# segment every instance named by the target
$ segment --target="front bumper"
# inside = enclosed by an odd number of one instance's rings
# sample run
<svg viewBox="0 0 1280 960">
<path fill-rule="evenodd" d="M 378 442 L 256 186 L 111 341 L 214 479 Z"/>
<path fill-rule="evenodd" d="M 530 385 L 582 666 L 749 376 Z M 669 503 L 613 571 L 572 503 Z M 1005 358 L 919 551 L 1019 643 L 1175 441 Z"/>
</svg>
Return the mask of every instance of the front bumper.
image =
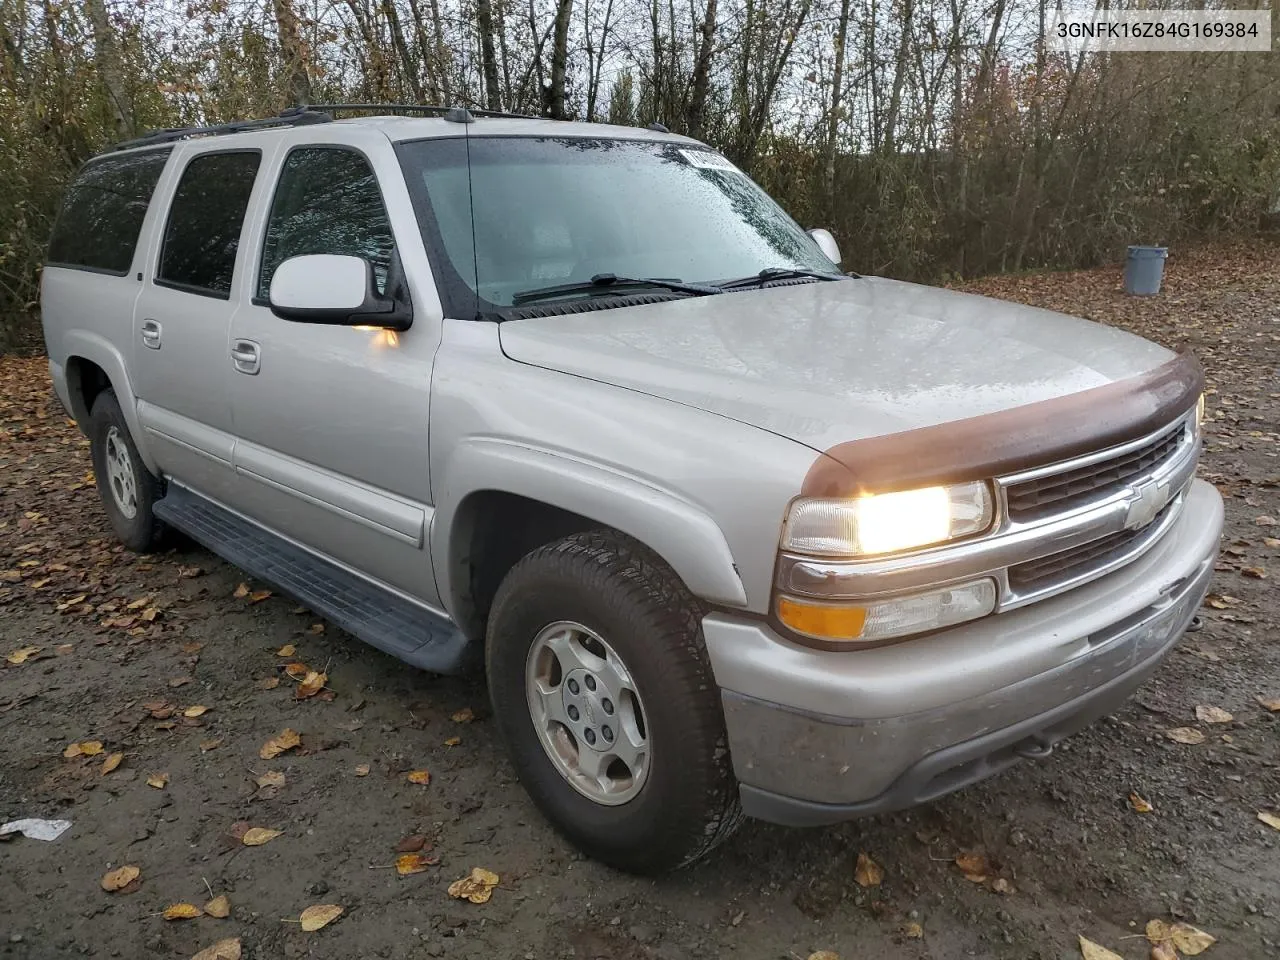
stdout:
<svg viewBox="0 0 1280 960">
<path fill-rule="evenodd" d="M 746 812 L 763 819 L 791 825 L 814 825 L 899 809 L 934 798 L 995 773 L 1022 757 L 1047 755 L 1057 741 L 1118 707 L 1154 670 L 1195 616 L 1212 576 L 1223 521 L 1222 500 L 1209 483 L 1193 481 L 1180 517 L 1159 543 L 1131 565 L 1058 597 L 928 636 L 877 649 L 833 652 L 814 650 L 783 639 L 758 622 L 715 613 L 704 620 L 704 634 L 723 700 L 732 756 Z"/>
</svg>

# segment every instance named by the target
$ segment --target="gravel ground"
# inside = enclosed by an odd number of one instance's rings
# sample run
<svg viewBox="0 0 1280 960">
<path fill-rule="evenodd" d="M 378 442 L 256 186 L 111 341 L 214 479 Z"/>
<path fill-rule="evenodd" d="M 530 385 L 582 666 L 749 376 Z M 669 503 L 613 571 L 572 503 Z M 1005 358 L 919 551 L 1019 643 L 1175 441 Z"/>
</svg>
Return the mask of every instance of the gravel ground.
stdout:
<svg viewBox="0 0 1280 960">
<path fill-rule="evenodd" d="M 1165 293 L 1147 301 L 1123 297 L 1116 269 L 996 278 L 972 286 L 980 292 L 1092 316 L 1198 352 L 1211 381 L 1207 450 L 1202 471 L 1228 498 L 1225 548 L 1203 621 L 1130 704 L 1040 761 L 915 811 L 809 832 L 751 823 L 705 863 L 662 880 L 630 878 L 581 858 L 542 821 L 520 789 L 500 748 L 481 683 L 419 674 L 324 625 L 234 569 L 194 546 L 143 558 L 115 547 L 96 499 L 86 444 L 50 398 L 43 359 L 0 359 L 0 655 L 26 662 L 0 662 L 0 818 L 63 817 L 74 825 L 53 844 L 19 837 L 0 845 L 0 957 L 30 960 L 59 957 L 186 958 L 222 939 L 240 938 L 243 958 L 603 958 L 633 960 L 721 957 L 801 960 L 822 949 L 850 958 L 1079 958 L 1079 934 L 1133 960 L 1149 956 L 1142 928 L 1151 919 L 1189 922 L 1215 936 L 1208 958 L 1280 956 L 1280 833 L 1257 819 L 1260 811 L 1280 811 L 1280 719 L 1258 700 L 1280 697 L 1276 578 L 1280 578 L 1280 496 L 1280 248 L 1209 250 L 1171 260 Z M 448 885 L 477 866 L 496 872 L 500 883 L 483 905 L 450 898 Z M 230 916 L 165 920 L 165 908 L 226 894 Z M 302 701 L 282 666 L 295 661 L 328 674 L 325 690 Z M 339 904 L 341 917 L 313 933 L 296 922 L 306 906 Z M 267 761 L 259 752 L 287 727 L 301 734 L 299 745 Z M 103 890 L 103 875 L 125 864 L 141 874 L 117 893 Z M 421 846 L 418 873 L 398 874 L 398 850 Z M 1164 733 L 1175 726 L 1200 730 L 1203 743 L 1175 744 Z M 259 847 L 243 844 L 245 826 L 282 831 Z M 1197 718 L 1196 706 L 1221 708 L 1235 719 L 1215 724 Z M 66 758 L 68 744 L 97 741 L 102 753 Z M 879 885 L 862 886 L 874 869 L 854 867 L 863 854 L 883 870 Z M 955 863 L 957 856 L 987 877 L 975 883 Z M 430 784 L 410 783 L 409 771 L 430 770 Z M 1154 806 L 1139 813 L 1131 793 Z"/>
</svg>

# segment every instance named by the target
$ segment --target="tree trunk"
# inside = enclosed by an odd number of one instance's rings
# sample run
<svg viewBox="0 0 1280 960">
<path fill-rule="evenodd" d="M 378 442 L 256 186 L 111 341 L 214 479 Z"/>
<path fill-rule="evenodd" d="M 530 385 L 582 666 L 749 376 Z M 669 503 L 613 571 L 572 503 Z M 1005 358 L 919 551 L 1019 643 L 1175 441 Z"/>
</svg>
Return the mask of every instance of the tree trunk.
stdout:
<svg viewBox="0 0 1280 960">
<path fill-rule="evenodd" d="M 568 38 L 572 8 L 572 0 L 558 0 L 555 19 L 549 82 L 545 93 L 546 113 L 553 119 L 561 120 L 566 119 L 565 92 L 568 55 Z"/>
<path fill-rule="evenodd" d="M 405 77 L 415 102 L 422 103 L 424 94 L 419 68 L 410 55 L 398 13 L 392 0 L 382 0 L 382 9 L 390 27 L 393 44 L 400 60 Z"/>
<path fill-rule="evenodd" d="M 487 109 L 499 112 L 502 108 L 502 102 L 498 71 L 497 56 L 494 40 L 495 26 L 491 0 L 477 0 L 477 18 L 480 35 L 482 63 Z"/>
<path fill-rule="evenodd" d="M 94 53 L 96 66 L 110 101 L 117 135 L 123 140 L 136 135 L 136 125 L 131 102 L 126 92 L 119 51 L 113 29 L 110 23 L 104 0 L 86 0 L 86 10 L 91 21 L 94 37 Z"/>
<path fill-rule="evenodd" d="M 707 0 L 706 10 L 700 29 L 700 38 L 691 83 L 691 89 L 686 119 L 687 135 L 700 139 L 704 137 L 706 118 L 706 106 L 709 90 L 714 38 L 717 22 L 717 0 Z"/>
<path fill-rule="evenodd" d="M 893 153 L 895 149 L 896 131 L 901 105 L 901 96 L 908 65 L 907 56 L 910 39 L 910 31 L 913 14 L 913 0 L 902 0 L 900 23 L 900 34 L 896 57 L 894 76 L 887 113 L 885 120 L 883 146 L 886 153 Z"/>
<path fill-rule="evenodd" d="M 824 163 L 824 197 L 829 206 L 833 203 L 835 190 L 835 163 L 837 152 L 837 139 L 843 90 L 847 35 L 850 14 L 851 0 L 841 0 L 841 4 L 834 46 L 834 59 L 831 98 L 828 111 Z"/>
<path fill-rule="evenodd" d="M 445 44 L 443 25 L 438 0 L 431 0 L 431 8 L 433 28 L 441 91 L 443 95 L 446 105 L 454 106 L 453 97 L 449 75 L 449 70 L 451 59 L 448 49 Z"/>
</svg>

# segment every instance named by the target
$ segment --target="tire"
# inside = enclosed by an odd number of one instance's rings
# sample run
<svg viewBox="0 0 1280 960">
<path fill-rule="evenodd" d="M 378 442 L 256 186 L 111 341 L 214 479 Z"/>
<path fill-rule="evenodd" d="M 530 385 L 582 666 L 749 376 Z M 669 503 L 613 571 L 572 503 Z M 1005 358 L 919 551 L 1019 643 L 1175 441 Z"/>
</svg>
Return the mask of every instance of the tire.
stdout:
<svg viewBox="0 0 1280 960">
<path fill-rule="evenodd" d="M 163 494 L 163 482 L 147 469 L 139 455 L 113 389 L 99 392 L 93 403 L 89 423 L 90 450 L 97 485 L 103 506 L 114 532 L 126 547 L 136 552 L 147 552 L 160 546 L 166 526 L 154 516 L 153 505 Z"/>
<path fill-rule="evenodd" d="M 702 859 L 743 821 L 719 696 L 706 652 L 698 603 L 661 559 L 635 540 L 605 531 L 589 531 L 538 548 L 519 561 L 501 583 L 490 613 L 486 641 L 486 667 L 494 714 L 519 777 L 536 805 L 557 829 L 588 856 L 625 871 L 655 875 Z M 602 747 L 614 720 L 613 749 L 632 750 L 637 739 L 644 740 L 643 761 L 610 764 L 604 774 L 614 792 L 604 796 L 598 781 L 561 771 L 577 761 L 589 735 Z M 579 660 L 550 649 L 553 644 L 597 655 L 599 686 L 590 686 Z M 623 690 L 614 706 L 606 695 L 620 672 L 598 657 L 602 648 L 619 658 L 634 695 Z M 563 724 L 538 713 L 549 695 L 561 705 Z M 581 678 L 576 694 L 597 699 L 572 716 L 574 676 Z M 539 734 L 539 727 L 556 730 L 548 739 Z"/>
</svg>

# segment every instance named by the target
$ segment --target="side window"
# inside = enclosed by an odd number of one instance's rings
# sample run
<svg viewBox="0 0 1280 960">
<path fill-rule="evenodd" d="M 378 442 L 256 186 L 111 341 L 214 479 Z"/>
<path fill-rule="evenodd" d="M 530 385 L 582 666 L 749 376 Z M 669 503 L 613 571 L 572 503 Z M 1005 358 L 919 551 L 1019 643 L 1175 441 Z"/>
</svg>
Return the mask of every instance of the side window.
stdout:
<svg viewBox="0 0 1280 960">
<path fill-rule="evenodd" d="M 348 149 L 329 147 L 309 147 L 295 149 L 286 157 L 275 194 L 265 235 L 258 285 L 258 298 L 267 299 L 273 274 L 282 261 L 298 255 L 329 254 L 358 256 L 372 262 L 378 292 L 385 292 L 386 277 L 394 248 L 394 240 L 374 172 L 361 154 Z"/>
<path fill-rule="evenodd" d="M 199 154 L 192 159 L 184 171 L 170 206 L 156 282 L 199 293 L 229 298 L 236 255 L 245 213 L 260 161 L 260 154 L 256 151 Z"/>
<path fill-rule="evenodd" d="M 91 269 L 119 275 L 125 275 L 130 268 L 144 218 L 154 190 L 171 149 L 129 153 L 92 160 L 83 168 L 69 188 L 51 238 L 48 259 L 51 264 Z"/>
</svg>

